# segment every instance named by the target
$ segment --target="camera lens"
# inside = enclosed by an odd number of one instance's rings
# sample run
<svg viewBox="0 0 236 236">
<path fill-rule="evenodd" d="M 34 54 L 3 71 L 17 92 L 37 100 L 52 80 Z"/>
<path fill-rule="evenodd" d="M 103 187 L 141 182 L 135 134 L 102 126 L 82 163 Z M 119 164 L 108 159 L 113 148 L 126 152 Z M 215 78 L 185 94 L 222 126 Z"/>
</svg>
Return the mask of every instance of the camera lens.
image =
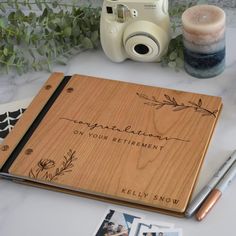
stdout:
<svg viewBox="0 0 236 236">
<path fill-rule="evenodd" d="M 108 15 L 109 14 L 113 14 L 113 10 L 112 7 L 106 7 Z"/>
<path fill-rule="evenodd" d="M 148 53 L 149 52 L 149 48 L 145 45 L 143 44 L 137 44 L 134 48 L 135 52 L 137 52 L 139 54 L 144 55 Z"/>
</svg>

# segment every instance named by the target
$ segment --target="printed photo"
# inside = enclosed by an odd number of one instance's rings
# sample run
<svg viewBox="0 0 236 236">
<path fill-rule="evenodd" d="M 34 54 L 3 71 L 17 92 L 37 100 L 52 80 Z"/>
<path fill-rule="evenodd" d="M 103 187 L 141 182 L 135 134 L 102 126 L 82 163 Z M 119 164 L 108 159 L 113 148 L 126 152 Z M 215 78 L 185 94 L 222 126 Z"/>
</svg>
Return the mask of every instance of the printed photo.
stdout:
<svg viewBox="0 0 236 236">
<path fill-rule="evenodd" d="M 134 219 L 134 221 L 132 225 L 132 228 L 130 232 L 129 236 L 142 236 L 145 234 L 143 233 L 152 232 L 157 232 L 161 229 L 170 229 L 174 227 L 174 224 L 158 221 L 145 220 L 141 219 Z"/>
<path fill-rule="evenodd" d="M 140 216 L 136 216 L 129 213 L 123 212 L 120 210 L 109 209 L 107 215 L 106 213 L 105 219 L 102 220 L 102 222 L 97 231 L 94 235 L 97 236 L 128 236 L 130 232 L 131 227 L 133 223 L 134 219 L 140 218 Z"/>
<path fill-rule="evenodd" d="M 164 229 L 166 230 L 161 230 L 154 232 L 145 232 L 141 235 L 144 236 L 182 236 L 182 230 L 180 229 Z"/>
</svg>

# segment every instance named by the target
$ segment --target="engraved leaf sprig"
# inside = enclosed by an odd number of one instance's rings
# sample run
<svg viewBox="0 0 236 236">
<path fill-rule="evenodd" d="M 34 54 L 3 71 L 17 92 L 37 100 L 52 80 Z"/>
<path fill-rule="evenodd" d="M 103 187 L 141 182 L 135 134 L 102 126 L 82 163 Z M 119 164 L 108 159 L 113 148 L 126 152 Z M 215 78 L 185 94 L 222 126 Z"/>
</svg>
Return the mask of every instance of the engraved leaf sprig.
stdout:
<svg viewBox="0 0 236 236">
<path fill-rule="evenodd" d="M 49 180 L 50 181 L 59 179 L 57 178 L 61 176 L 62 176 L 66 173 L 71 172 L 74 165 L 73 162 L 74 161 L 77 159 L 75 156 L 76 151 L 72 151 L 71 149 L 66 153 L 68 154 L 64 155 L 64 159 L 61 165 L 61 167 L 57 168 L 54 174 L 48 174 L 45 176 L 47 180 L 48 178 Z"/>
<path fill-rule="evenodd" d="M 72 169 L 74 166 L 73 162 L 77 160 L 76 155 L 75 157 L 76 151 L 69 150 L 64 157 L 62 162 L 60 166 L 55 169 L 56 163 L 55 162 L 55 161 L 48 159 L 41 159 L 37 164 L 36 170 L 35 170 L 32 168 L 29 173 L 29 177 L 36 179 L 39 178 L 48 181 L 53 181 L 58 180 L 59 177 L 64 175 L 67 173 L 72 171 Z M 53 172 L 49 171 L 49 169 L 54 169 L 56 170 Z"/>
<path fill-rule="evenodd" d="M 174 112 L 180 111 L 188 109 L 192 109 L 196 112 L 201 113 L 202 116 L 211 116 L 216 117 L 218 110 L 211 111 L 206 108 L 203 107 L 203 103 L 201 98 L 196 102 L 188 101 L 188 103 L 186 104 L 182 102 L 176 102 L 178 101 L 174 98 L 176 97 L 170 97 L 170 96 L 166 94 L 163 96 L 166 98 L 160 101 L 154 96 L 152 96 L 150 97 L 145 94 L 137 93 L 138 96 L 142 99 L 146 100 L 147 101 L 143 103 L 146 105 L 148 105 L 153 107 L 158 110 L 159 109 L 163 108 L 165 106 L 170 106 Z"/>
</svg>

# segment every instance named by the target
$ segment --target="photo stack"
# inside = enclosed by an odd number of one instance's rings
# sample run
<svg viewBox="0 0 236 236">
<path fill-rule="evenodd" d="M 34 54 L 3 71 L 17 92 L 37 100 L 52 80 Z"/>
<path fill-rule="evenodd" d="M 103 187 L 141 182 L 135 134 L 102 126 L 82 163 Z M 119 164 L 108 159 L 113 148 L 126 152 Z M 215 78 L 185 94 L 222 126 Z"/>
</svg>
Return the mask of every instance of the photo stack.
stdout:
<svg viewBox="0 0 236 236">
<path fill-rule="evenodd" d="M 104 217 L 98 227 L 94 235 L 95 236 L 152 236 L 182 236 L 182 230 L 178 228 L 174 228 L 174 224 L 158 221 L 147 220 L 144 216 L 137 214 L 123 211 L 120 209 L 113 209 L 109 208 Z"/>
</svg>

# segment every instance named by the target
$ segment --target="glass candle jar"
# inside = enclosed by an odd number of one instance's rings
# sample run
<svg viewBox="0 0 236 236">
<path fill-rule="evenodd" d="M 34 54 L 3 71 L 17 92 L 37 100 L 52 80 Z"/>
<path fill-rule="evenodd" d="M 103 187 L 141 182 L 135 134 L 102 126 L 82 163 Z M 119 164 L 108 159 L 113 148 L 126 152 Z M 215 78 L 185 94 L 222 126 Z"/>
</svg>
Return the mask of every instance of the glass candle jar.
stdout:
<svg viewBox="0 0 236 236">
<path fill-rule="evenodd" d="M 208 78 L 213 77 L 223 72 L 225 67 L 225 25 L 226 19 L 225 12 L 220 8 L 216 6 L 210 5 L 198 5 L 190 8 L 185 11 L 182 16 L 183 31 L 184 51 L 184 56 L 185 70 L 191 75 L 198 78 Z"/>
</svg>

